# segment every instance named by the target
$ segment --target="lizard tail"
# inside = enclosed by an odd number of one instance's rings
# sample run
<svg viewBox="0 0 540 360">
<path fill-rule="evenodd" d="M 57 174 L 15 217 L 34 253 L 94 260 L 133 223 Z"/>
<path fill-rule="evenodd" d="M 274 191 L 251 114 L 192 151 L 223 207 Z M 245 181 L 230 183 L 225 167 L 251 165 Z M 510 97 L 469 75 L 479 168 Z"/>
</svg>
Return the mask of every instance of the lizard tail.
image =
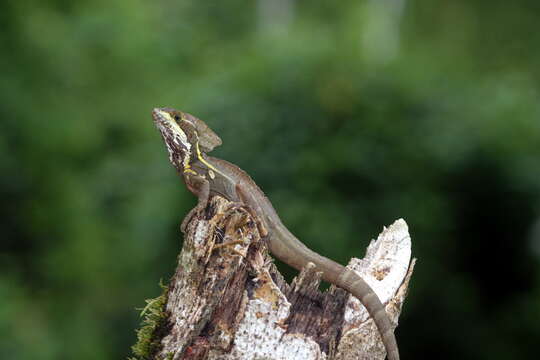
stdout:
<svg viewBox="0 0 540 360">
<path fill-rule="evenodd" d="M 387 352 L 388 360 L 399 360 L 399 353 L 397 344 L 390 321 L 384 309 L 383 305 L 371 287 L 357 274 L 353 271 L 345 268 L 337 280 L 336 285 L 346 290 L 359 299 L 366 308 L 371 317 L 373 318 L 378 330 L 382 337 L 383 343 Z"/>
<path fill-rule="evenodd" d="M 309 262 L 315 263 L 317 271 L 322 271 L 322 278 L 328 282 L 346 290 L 361 301 L 374 321 L 378 330 L 381 335 L 383 343 L 387 352 L 387 356 L 389 360 L 399 360 L 399 353 L 397 344 L 390 321 L 386 313 L 383 305 L 373 290 L 357 273 L 333 261 L 314 252 L 308 248 L 295 237 L 280 223 L 276 226 L 276 221 L 268 223 L 272 226 L 270 233 L 269 247 L 271 252 L 277 257 L 289 265 L 300 270 Z"/>
</svg>

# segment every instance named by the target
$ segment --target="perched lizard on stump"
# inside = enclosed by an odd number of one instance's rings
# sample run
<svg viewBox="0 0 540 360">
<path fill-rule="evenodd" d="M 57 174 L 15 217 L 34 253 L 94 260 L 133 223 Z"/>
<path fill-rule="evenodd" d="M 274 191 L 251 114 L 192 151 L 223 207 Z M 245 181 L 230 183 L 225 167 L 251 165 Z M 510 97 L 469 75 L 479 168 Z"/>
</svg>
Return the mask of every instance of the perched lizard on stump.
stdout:
<svg viewBox="0 0 540 360">
<path fill-rule="evenodd" d="M 359 299 L 366 308 L 373 319 L 381 335 L 389 360 L 399 360 L 399 352 L 390 321 L 381 302 L 370 286 L 355 272 L 337 263 L 310 250 L 284 226 L 268 198 L 250 177 L 238 167 L 224 160 L 211 157 L 205 154 L 222 143 L 220 138 L 201 120 L 187 113 L 169 108 L 155 108 L 152 113 L 153 119 L 163 138 L 168 149 L 170 161 L 182 176 L 187 187 L 198 199 L 198 204 L 187 216 L 182 224 L 182 232 L 193 214 L 206 207 L 210 195 L 220 195 L 231 201 L 243 203 L 255 214 L 260 223 L 261 236 L 265 236 L 271 253 L 284 262 L 300 271 L 309 262 L 315 263 L 317 271 L 321 272 L 324 280 L 346 290 Z"/>
</svg>

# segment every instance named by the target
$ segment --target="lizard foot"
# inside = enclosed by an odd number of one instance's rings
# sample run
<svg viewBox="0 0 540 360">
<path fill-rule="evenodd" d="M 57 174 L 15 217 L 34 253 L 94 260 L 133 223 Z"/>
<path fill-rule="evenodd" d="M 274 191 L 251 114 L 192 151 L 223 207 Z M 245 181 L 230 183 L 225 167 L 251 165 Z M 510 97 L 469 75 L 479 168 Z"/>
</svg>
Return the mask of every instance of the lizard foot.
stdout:
<svg viewBox="0 0 540 360">
<path fill-rule="evenodd" d="M 265 238 L 268 234 L 268 232 L 264 224 L 252 208 L 241 202 L 235 202 L 230 205 L 244 211 L 249 214 L 252 220 L 254 221 L 258 231 L 261 238 Z M 248 217 L 244 217 L 244 223 L 237 223 L 237 228 L 241 228 L 241 227 L 246 225 L 250 222 Z"/>
<path fill-rule="evenodd" d="M 234 253 L 235 254 L 245 258 L 245 254 L 244 254 L 233 247 L 240 244 L 244 244 L 243 240 L 236 240 L 232 241 L 229 241 L 224 243 L 218 244 L 213 246 L 211 252 L 215 251 L 216 250 L 227 249 Z"/>
</svg>

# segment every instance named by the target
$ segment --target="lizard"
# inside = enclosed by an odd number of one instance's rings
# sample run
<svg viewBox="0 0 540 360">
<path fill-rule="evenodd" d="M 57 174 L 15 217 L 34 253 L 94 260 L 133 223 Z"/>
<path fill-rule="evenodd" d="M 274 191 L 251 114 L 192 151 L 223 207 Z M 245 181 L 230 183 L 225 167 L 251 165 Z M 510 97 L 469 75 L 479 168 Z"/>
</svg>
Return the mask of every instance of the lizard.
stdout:
<svg viewBox="0 0 540 360">
<path fill-rule="evenodd" d="M 300 270 L 310 262 L 314 263 L 317 271 L 321 272 L 324 280 L 346 290 L 361 301 L 374 321 L 382 339 L 389 360 L 399 360 L 399 351 L 390 321 L 379 298 L 365 280 L 355 272 L 309 249 L 286 228 L 268 198 L 246 172 L 230 162 L 206 155 L 222 143 L 220 137 L 204 122 L 191 114 L 170 108 L 155 108 L 152 112 L 153 121 L 160 132 L 168 150 L 170 161 L 182 177 L 189 191 L 198 197 L 198 202 L 182 222 L 181 230 L 185 233 L 187 224 L 194 214 L 205 208 L 211 195 L 219 195 L 230 201 L 242 203 L 254 212 L 260 224 L 261 236 L 267 239 L 268 248 L 272 254 L 295 269 Z"/>
</svg>

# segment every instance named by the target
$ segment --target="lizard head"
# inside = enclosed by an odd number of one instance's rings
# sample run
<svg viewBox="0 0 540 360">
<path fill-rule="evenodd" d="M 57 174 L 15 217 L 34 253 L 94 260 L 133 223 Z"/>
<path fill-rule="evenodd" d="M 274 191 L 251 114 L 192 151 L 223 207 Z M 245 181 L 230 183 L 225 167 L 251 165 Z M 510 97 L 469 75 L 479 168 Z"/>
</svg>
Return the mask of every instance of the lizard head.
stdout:
<svg viewBox="0 0 540 360">
<path fill-rule="evenodd" d="M 198 149 L 206 153 L 212 150 L 217 146 L 221 145 L 221 139 L 201 120 L 187 113 L 169 108 L 155 108 L 152 112 L 153 119 L 163 138 L 168 150 L 171 163 L 182 173 L 189 169 L 191 161 L 197 156 Z"/>
</svg>

